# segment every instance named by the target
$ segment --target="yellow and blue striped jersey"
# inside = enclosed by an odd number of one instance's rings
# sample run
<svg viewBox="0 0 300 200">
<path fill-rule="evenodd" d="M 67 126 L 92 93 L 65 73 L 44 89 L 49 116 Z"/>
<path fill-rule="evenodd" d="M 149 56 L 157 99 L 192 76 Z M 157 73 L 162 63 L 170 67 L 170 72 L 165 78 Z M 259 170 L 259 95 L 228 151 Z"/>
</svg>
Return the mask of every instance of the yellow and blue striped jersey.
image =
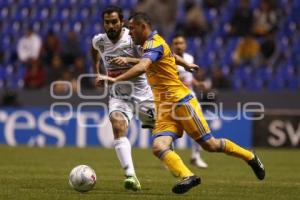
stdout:
<svg viewBox="0 0 300 200">
<path fill-rule="evenodd" d="M 148 82 L 152 89 L 155 102 L 177 102 L 192 92 L 183 84 L 179 78 L 177 67 L 175 62 L 175 58 L 172 53 L 169 46 L 162 37 L 158 35 L 156 31 L 153 31 L 146 41 L 143 46 L 143 58 L 147 58 L 151 59 L 152 63 L 146 71 Z"/>
</svg>

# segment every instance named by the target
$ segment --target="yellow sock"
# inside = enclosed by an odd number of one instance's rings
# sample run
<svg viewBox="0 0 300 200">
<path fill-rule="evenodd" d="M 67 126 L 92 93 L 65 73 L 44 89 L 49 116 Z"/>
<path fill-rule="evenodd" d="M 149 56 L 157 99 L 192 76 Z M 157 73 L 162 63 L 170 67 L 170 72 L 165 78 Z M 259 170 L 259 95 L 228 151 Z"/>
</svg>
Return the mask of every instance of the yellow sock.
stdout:
<svg viewBox="0 0 300 200">
<path fill-rule="evenodd" d="M 189 176 L 195 175 L 185 166 L 185 165 L 181 159 L 175 152 L 170 150 L 170 151 L 165 154 L 161 159 L 161 160 L 175 176 L 178 176 L 182 178 Z"/>
<path fill-rule="evenodd" d="M 249 160 L 253 159 L 254 156 L 252 152 L 243 148 L 238 145 L 227 139 L 224 139 L 225 145 L 224 152 L 229 155 L 233 155 L 232 156 L 244 159 L 245 161 L 249 161 Z"/>
</svg>

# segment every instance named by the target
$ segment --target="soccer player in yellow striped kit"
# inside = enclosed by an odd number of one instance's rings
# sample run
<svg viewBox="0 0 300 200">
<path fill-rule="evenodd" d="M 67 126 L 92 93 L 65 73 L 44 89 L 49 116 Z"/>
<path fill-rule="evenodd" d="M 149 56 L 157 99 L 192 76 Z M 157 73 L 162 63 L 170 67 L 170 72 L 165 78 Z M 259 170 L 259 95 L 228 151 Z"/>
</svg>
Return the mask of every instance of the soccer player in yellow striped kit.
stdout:
<svg viewBox="0 0 300 200">
<path fill-rule="evenodd" d="M 193 187 L 199 185 L 201 181 L 200 177 L 196 176 L 183 162 L 181 158 L 172 149 L 172 142 L 182 136 L 184 129 L 189 136 L 202 146 L 203 149 L 212 152 L 223 152 L 229 155 L 242 159 L 248 163 L 253 170 L 258 179 L 263 180 L 265 176 L 265 170 L 263 165 L 256 154 L 239 146 L 231 141 L 223 138 L 219 139 L 213 137 L 198 102 L 191 92 L 179 79 L 176 63 L 184 67 L 188 70 L 199 67 L 197 65 L 187 63 L 180 57 L 172 53 L 168 45 L 162 37 L 158 35 L 156 31 L 152 31 L 151 22 L 148 16 L 144 13 L 136 12 L 129 19 L 129 25 L 130 33 L 135 44 L 143 46 L 143 55 L 140 62 L 123 74 L 114 78 L 106 76 L 102 76 L 102 80 L 114 83 L 127 80 L 145 73 L 154 95 L 156 114 L 156 122 L 153 131 L 153 144 L 152 146 L 153 154 L 159 158 L 169 169 L 174 174 L 180 177 L 180 181 L 176 183 L 172 189 L 173 192 L 179 194 L 185 193 Z"/>
</svg>

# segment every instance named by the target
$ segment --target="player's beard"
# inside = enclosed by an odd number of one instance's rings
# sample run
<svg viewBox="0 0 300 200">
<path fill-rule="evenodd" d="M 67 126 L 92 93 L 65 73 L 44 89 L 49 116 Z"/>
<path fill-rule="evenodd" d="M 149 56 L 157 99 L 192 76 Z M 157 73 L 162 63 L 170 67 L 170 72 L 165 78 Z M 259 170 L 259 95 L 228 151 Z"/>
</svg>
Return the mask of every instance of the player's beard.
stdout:
<svg viewBox="0 0 300 200">
<path fill-rule="evenodd" d="M 116 30 L 115 30 L 111 29 L 113 30 L 108 30 L 106 33 L 107 35 L 110 40 L 114 40 L 118 39 L 119 35 L 120 36 L 122 29 Z"/>
</svg>

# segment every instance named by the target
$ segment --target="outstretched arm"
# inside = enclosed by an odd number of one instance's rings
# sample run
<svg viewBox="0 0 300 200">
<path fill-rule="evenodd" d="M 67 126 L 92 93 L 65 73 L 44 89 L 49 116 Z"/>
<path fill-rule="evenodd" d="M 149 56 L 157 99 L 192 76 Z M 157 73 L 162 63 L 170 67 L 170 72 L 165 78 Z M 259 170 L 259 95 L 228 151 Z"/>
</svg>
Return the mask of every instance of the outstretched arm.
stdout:
<svg viewBox="0 0 300 200">
<path fill-rule="evenodd" d="M 175 60 L 177 65 L 183 66 L 187 72 L 188 71 L 192 72 L 196 69 L 200 67 L 199 66 L 193 63 L 187 63 L 181 56 L 174 54 Z"/>
<path fill-rule="evenodd" d="M 138 58 L 128 57 L 124 57 L 118 56 L 120 57 L 113 58 L 111 61 L 111 62 L 119 65 L 134 64 L 134 65 L 138 63 L 140 63 L 138 62 L 142 59 Z"/>
<path fill-rule="evenodd" d="M 146 69 L 149 67 L 152 62 L 149 58 L 142 58 L 139 63 L 134 66 L 133 67 L 123 74 L 115 78 L 110 77 L 106 76 L 101 76 L 102 80 L 107 80 L 107 81 L 112 83 L 124 81 L 134 78 L 144 73 L 145 73 Z"/>
</svg>

